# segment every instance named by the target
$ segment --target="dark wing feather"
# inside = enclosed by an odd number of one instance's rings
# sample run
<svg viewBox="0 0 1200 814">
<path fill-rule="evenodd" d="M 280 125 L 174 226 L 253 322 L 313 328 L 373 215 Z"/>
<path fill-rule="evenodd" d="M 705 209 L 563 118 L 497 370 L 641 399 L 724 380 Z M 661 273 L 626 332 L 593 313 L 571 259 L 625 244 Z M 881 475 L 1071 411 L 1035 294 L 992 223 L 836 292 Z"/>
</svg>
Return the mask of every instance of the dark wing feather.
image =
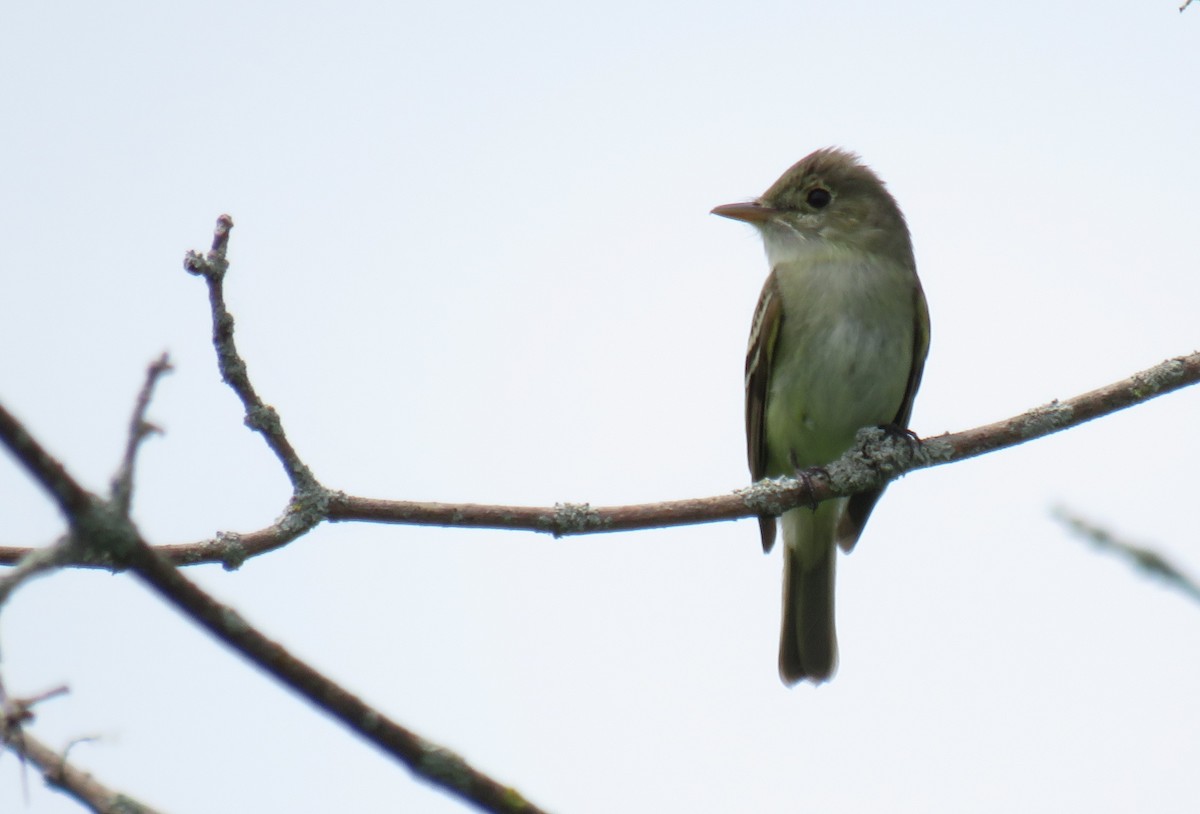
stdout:
<svg viewBox="0 0 1200 814">
<path fill-rule="evenodd" d="M 773 354 L 782 317 L 781 300 L 776 276 L 773 270 L 765 282 L 756 308 L 749 340 L 745 367 L 747 447 L 749 466 L 753 480 L 757 481 L 766 476 L 767 456 L 765 428 L 766 408 Z M 759 515 L 759 523 L 764 551 L 769 551 L 774 544 L 776 533 L 775 516 Z"/>
</svg>

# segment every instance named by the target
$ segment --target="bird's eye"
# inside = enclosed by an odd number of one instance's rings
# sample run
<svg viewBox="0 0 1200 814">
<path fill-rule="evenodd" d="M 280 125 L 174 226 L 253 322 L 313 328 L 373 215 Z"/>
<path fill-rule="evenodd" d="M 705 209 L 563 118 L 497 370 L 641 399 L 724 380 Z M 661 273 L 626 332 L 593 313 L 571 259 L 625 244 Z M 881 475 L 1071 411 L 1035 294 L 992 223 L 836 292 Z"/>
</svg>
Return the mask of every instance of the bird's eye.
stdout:
<svg viewBox="0 0 1200 814">
<path fill-rule="evenodd" d="M 830 192 L 826 189 L 819 187 L 813 189 L 807 194 L 806 199 L 808 204 L 818 209 L 823 208 L 831 202 L 832 197 Z"/>
</svg>

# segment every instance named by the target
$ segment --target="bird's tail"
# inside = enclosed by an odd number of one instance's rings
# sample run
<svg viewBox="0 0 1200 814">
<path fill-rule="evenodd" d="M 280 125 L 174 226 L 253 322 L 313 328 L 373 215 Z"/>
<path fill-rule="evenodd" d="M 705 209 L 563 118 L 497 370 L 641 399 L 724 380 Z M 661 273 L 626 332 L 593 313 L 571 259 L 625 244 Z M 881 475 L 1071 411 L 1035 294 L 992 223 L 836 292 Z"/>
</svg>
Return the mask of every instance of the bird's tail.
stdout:
<svg viewBox="0 0 1200 814">
<path fill-rule="evenodd" d="M 800 507 L 782 515 L 784 554 L 783 620 L 779 664 L 780 677 L 789 685 L 805 679 L 818 683 L 829 679 L 837 667 L 837 648 L 834 615 L 834 583 L 836 556 L 836 530 L 845 500 L 825 501 L 815 509 Z"/>
</svg>

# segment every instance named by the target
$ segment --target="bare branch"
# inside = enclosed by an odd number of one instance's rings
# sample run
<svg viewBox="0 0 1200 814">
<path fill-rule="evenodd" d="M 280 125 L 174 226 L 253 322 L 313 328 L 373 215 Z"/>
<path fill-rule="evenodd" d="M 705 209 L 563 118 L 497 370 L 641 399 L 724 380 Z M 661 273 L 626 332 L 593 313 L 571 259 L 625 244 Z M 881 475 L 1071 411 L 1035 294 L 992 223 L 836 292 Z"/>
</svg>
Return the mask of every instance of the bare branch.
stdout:
<svg viewBox="0 0 1200 814">
<path fill-rule="evenodd" d="M 117 493 L 108 502 L 83 490 L 57 461 L 51 460 L 20 423 L 3 412 L 8 424 L 0 423 L 0 438 L 11 446 L 29 471 L 60 501 L 72 529 L 67 542 L 73 556 L 90 564 L 103 563 L 115 569 L 130 569 L 161 596 L 251 662 L 408 767 L 413 773 L 486 811 L 519 814 L 539 814 L 541 810 L 523 798 L 517 791 L 492 779 L 466 762 L 463 758 L 395 723 L 258 631 L 232 609 L 217 602 L 184 577 L 176 567 L 146 543 L 130 519 Z M 294 497 L 289 516 L 278 524 L 281 533 L 287 533 L 289 523 L 304 529 L 308 516 L 329 511 L 321 499 Z M 4 742 L 23 754 L 30 750 L 18 724 L 29 716 L 27 708 L 9 715 L 6 707 L 4 721 L 12 720 L 3 733 Z M 55 558 L 58 546 L 28 554 L 23 564 L 22 577 Z M 134 436 L 139 435 L 137 415 L 145 409 L 139 397 Z M 60 761 L 60 773 L 67 773 L 65 762 Z M 132 453 L 127 451 L 126 462 L 132 462 Z M 148 387 L 142 389 L 148 403 Z M 318 488 L 317 498 L 325 493 Z"/>
<path fill-rule="evenodd" d="M 518 529 L 546 532 L 558 536 L 670 526 L 735 519 L 766 513 L 776 515 L 800 505 L 869 490 L 912 471 L 963 460 L 1049 435 L 1196 383 L 1200 378 L 1200 352 L 1166 361 L 1130 377 L 1062 402 L 1057 400 L 1014 417 L 977 428 L 925 439 L 918 444 L 874 428 L 860 431 L 857 446 L 832 465 L 806 470 L 806 477 L 766 479 L 730 495 L 629 506 L 599 508 L 581 504 L 559 504 L 552 508 L 542 508 L 376 500 L 337 494 L 330 503 L 330 521 L 362 520 L 428 525 Z"/>
<path fill-rule="evenodd" d="M 145 438 L 160 430 L 145 419 L 155 385 L 171 368 L 168 356 L 164 353 L 148 367 L 145 380 L 136 400 L 122 461 L 111 485 L 111 509 L 127 518 L 131 505 L 136 454 Z M 25 551 L 13 570 L 0 579 L 0 607 L 4 604 L 17 586 L 30 577 L 84 559 L 86 549 L 74 546 L 72 537 L 68 534 L 51 545 Z M 69 518 L 80 517 L 89 510 L 94 499 L 68 476 L 62 465 L 45 454 L 19 423 L 14 428 L 3 430 L 3 441 L 16 452 L 14 444 L 23 441 L 33 452 L 28 460 L 22 459 L 32 474 L 38 475 L 33 466 L 41 466 L 59 484 L 58 488 L 74 502 L 84 506 L 83 510 L 75 509 L 67 512 Z M 112 564 L 108 557 L 101 559 L 106 567 Z M 46 480 L 38 478 L 48 488 Z"/>
<path fill-rule="evenodd" d="M 220 562 L 233 569 L 246 559 L 285 545 L 322 521 L 347 522 L 351 521 L 535 531 L 561 536 L 674 526 L 739 519 L 763 513 L 778 514 L 798 505 L 867 490 L 915 470 L 962 460 L 1016 445 L 1058 432 L 1200 382 L 1200 352 L 1172 359 L 1117 382 L 1064 401 L 1055 401 L 1014 417 L 958 433 L 926 438 L 918 446 L 875 429 L 861 431 L 859 445 L 829 467 L 807 470 L 807 478 L 768 479 L 731 494 L 656 503 L 609 507 L 564 503 L 549 507 L 540 507 L 386 500 L 319 491 L 306 498 L 296 497 L 281 520 L 266 529 L 243 534 L 225 533 L 209 540 L 160 547 L 162 554 L 177 564 Z M 28 547 L 0 547 L 0 564 L 13 564 L 29 553 Z M 92 561 L 72 564 L 104 566 L 104 562 Z"/>
<path fill-rule="evenodd" d="M 15 417 L 0 404 L 0 439 L 24 466 L 35 480 L 51 495 L 64 515 L 68 516 L 88 510 L 92 496 L 67 474 L 62 464 L 47 452 L 25 429 Z"/>
<path fill-rule="evenodd" d="M 1149 575 L 1160 579 L 1189 596 L 1192 600 L 1200 601 L 1200 585 L 1159 553 L 1147 547 L 1121 540 L 1109 530 L 1096 525 L 1061 507 L 1054 510 L 1053 516 L 1082 538 L 1087 540 L 1101 550 L 1114 553 L 1127 559 L 1133 566 Z"/>
<path fill-rule="evenodd" d="M 0 742 L 41 773 L 47 785 L 62 791 L 95 812 L 102 814 L 157 814 L 155 810 L 126 795 L 113 791 L 97 781 L 90 775 L 68 765 L 65 753 L 58 754 L 28 734 L 24 728 L 33 718 L 33 706 L 68 692 L 67 687 L 59 686 L 29 698 L 10 699 L 0 694 Z"/>
<path fill-rule="evenodd" d="M 68 563 L 72 558 L 72 552 L 67 538 L 64 538 L 52 545 L 29 550 L 16 563 L 14 567 L 0 578 L 0 609 L 5 604 L 12 593 L 19 585 L 36 575 L 56 569 Z"/>
<path fill-rule="evenodd" d="M 160 378 L 172 369 L 168 356 L 165 352 L 149 366 L 143 386 L 139 393 L 131 419 L 125 451 L 122 462 L 111 486 L 111 495 L 116 508 L 124 514 L 128 514 L 131 506 L 133 487 L 133 479 L 136 455 L 141 443 L 150 435 L 161 431 L 159 428 L 147 422 L 145 418 L 155 386 Z"/>
<path fill-rule="evenodd" d="M 542 810 L 526 800 L 514 789 L 496 781 L 474 768 L 458 755 L 421 737 L 390 719 L 288 652 L 280 645 L 255 629 L 230 608 L 216 601 L 188 580 L 172 565 L 147 546 L 141 546 L 132 559 L 132 570 L 153 589 L 211 633 L 267 672 L 368 740 L 403 762 L 415 773 L 487 811 L 537 814 Z"/>
<path fill-rule="evenodd" d="M 234 319 L 225 306 L 223 283 L 229 265 L 226 256 L 230 231 L 234 225 L 230 215 L 222 215 L 218 219 L 211 251 L 205 257 L 194 251 L 187 253 L 183 266 L 190 273 L 204 278 L 208 288 L 213 327 L 212 340 L 217 353 L 218 365 L 222 378 L 234 391 L 242 402 L 245 412 L 244 424 L 261 435 L 283 465 L 296 492 L 319 490 L 320 486 L 307 466 L 303 463 L 285 435 L 279 417 L 274 408 L 264 403 L 258 395 L 249 378 L 246 365 L 238 353 L 234 341 Z"/>
<path fill-rule="evenodd" d="M 73 767 L 66 762 L 65 755 L 61 755 L 31 736 L 20 727 L 7 725 L 6 721 L 0 719 L 0 741 L 38 769 L 47 785 L 62 791 L 97 814 L 158 814 L 159 810 L 151 807 L 126 794 L 112 790 L 98 781 L 91 775 Z"/>
</svg>

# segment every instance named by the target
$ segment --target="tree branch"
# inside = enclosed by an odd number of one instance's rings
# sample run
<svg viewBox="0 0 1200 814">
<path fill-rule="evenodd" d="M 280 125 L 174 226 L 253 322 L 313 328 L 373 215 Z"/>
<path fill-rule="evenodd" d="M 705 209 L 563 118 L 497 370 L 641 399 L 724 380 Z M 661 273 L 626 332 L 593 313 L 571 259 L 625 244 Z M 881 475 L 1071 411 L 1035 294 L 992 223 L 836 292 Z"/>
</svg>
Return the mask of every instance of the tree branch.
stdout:
<svg viewBox="0 0 1200 814">
<path fill-rule="evenodd" d="M 248 376 L 247 366 L 238 353 L 234 341 L 234 320 L 224 302 L 223 282 L 229 266 L 226 255 L 233 222 L 229 215 L 221 215 L 218 219 L 211 250 L 205 257 L 194 251 L 187 252 L 184 262 L 185 270 L 204 279 L 208 288 L 213 327 L 212 340 L 217 353 L 218 365 L 223 381 L 231 387 L 242 402 L 245 412 L 244 423 L 251 429 L 260 433 L 284 467 L 296 492 L 321 488 L 308 468 L 302 461 L 286 437 L 277 413 L 259 397 Z"/>
<path fill-rule="evenodd" d="M 98 814 L 158 814 L 157 810 L 143 804 L 131 797 L 108 788 L 88 774 L 67 764 L 66 753 L 57 753 L 27 733 L 24 726 L 33 718 L 32 709 L 36 704 L 66 692 L 66 687 L 59 687 L 32 698 L 12 699 L 0 697 L 0 741 L 39 771 L 47 785 L 62 791 Z"/>
<path fill-rule="evenodd" d="M 216 637 L 315 705 L 408 766 L 414 773 L 487 811 L 538 814 L 543 811 L 526 800 L 514 789 L 496 781 L 474 768 L 458 755 L 421 737 L 390 719 L 288 652 L 285 648 L 259 632 L 229 607 L 216 601 L 183 576 L 178 569 L 147 546 L 139 546 L 131 559 L 131 568 L 144 582 Z"/>
<path fill-rule="evenodd" d="M 1116 554 L 1124 558 L 1136 568 L 1148 575 L 1159 579 L 1185 594 L 1194 601 L 1200 601 L 1200 585 L 1162 555 L 1148 547 L 1131 543 L 1119 538 L 1110 531 L 1060 507 L 1054 510 L 1052 515 L 1078 536 L 1090 542 L 1099 550 Z"/>
<path fill-rule="evenodd" d="M 6 603 L 10 595 L 19 585 L 36 575 L 57 569 L 67 564 L 71 557 L 68 539 L 64 537 L 55 543 L 47 546 L 30 549 L 16 561 L 12 568 L 0 578 L 0 609 Z"/>
<path fill-rule="evenodd" d="M 487 811 L 514 814 L 541 814 L 541 809 L 524 799 L 520 793 L 480 772 L 455 753 L 421 737 L 380 713 L 255 629 L 234 610 L 216 601 L 184 577 L 172 563 L 148 545 L 128 515 L 136 447 L 145 436 L 144 416 L 155 381 L 168 369 L 165 357 L 152 366 L 137 401 L 124 457 L 110 500 L 104 500 L 84 490 L 60 464 L 48 455 L 24 427 L 0 407 L 0 439 L 14 452 L 26 468 L 61 505 L 71 528 L 64 542 L 28 553 L 3 587 L 7 593 L 26 576 L 62 563 L 62 548 L 81 562 L 106 565 L 116 570 L 129 569 L 166 600 L 248 660 L 405 765 L 418 776 Z M 22 734 L 16 724 L 28 717 L 27 711 L 10 715 L 6 706 L 2 720 L 16 722 L 4 730 L 3 742 L 23 753 Z M 301 500 L 293 500 L 293 517 L 312 510 Z"/>
<path fill-rule="evenodd" d="M 85 511 L 90 505 L 91 495 L 69 477 L 61 463 L 47 452 L 25 429 L 21 423 L 0 404 L 0 438 L 17 459 L 37 482 L 51 495 L 64 515 L 70 516 L 74 513 Z"/>
<path fill-rule="evenodd" d="M 136 455 L 143 441 L 152 434 L 161 432 L 160 428 L 146 421 L 146 416 L 155 386 L 161 377 L 172 370 L 168 355 L 164 353 L 149 366 L 143 386 L 138 395 L 130 422 L 125 451 L 120 467 L 111 485 L 111 497 L 116 509 L 127 515 L 131 508 Z"/>
<path fill-rule="evenodd" d="M 337 494 L 330 503 L 330 521 L 366 521 L 411 524 L 516 529 L 545 532 L 558 536 L 673 526 L 742 518 L 763 513 L 778 515 L 794 507 L 874 489 L 909 472 L 963 460 L 1044 437 L 1196 383 L 1200 380 L 1200 352 L 1166 361 L 1130 377 L 1061 402 L 1057 400 L 1014 417 L 970 430 L 925 439 L 917 443 L 872 427 L 859 432 L 857 446 L 831 465 L 807 469 L 803 476 L 766 479 L 730 495 L 629 506 L 597 508 L 584 504 L 558 504 L 552 508 L 539 508 L 378 500 Z"/>
<path fill-rule="evenodd" d="M 664 527 L 739 519 L 763 513 L 778 514 L 796 506 L 868 490 L 913 471 L 963 460 L 1044 437 L 1200 382 L 1200 352 L 1170 359 L 1127 378 L 1064 401 L 1054 401 L 1016 416 L 972 429 L 925 439 L 917 445 L 874 428 L 860 432 L 858 445 L 833 465 L 806 470 L 807 477 L 767 479 L 731 494 L 627 506 L 601 507 L 570 503 L 541 507 L 389 500 L 318 491 L 306 501 L 295 497 L 281 519 L 267 528 L 247 533 L 225 533 L 200 542 L 161 546 L 158 550 L 175 564 L 222 562 L 227 568 L 236 568 L 246 559 L 285 545 L 321 522 L 368 522 L 535 531 L 560 536 Z M 32 551 L 26 547 L 0 547 L 0 564 L 13 564 Z M 78 565 L 104 565 L 96 562 L 74 562 Z"/>
</svg>

